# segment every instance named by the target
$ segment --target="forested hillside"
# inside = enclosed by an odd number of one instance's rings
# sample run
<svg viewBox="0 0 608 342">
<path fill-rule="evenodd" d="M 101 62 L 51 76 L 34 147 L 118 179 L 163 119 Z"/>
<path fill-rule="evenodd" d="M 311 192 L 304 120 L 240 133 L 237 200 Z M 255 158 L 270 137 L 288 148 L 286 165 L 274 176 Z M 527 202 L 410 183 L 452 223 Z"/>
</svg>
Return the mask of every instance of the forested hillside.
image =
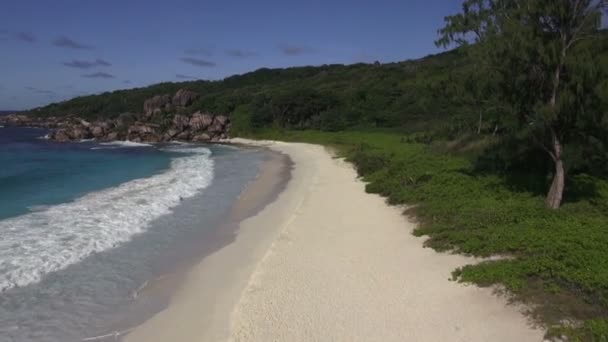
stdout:
<svg viewBox="0 0 608 342">
<path fill-rule="evenodd" d="M 468 123 L 467 119 L 475 118 L 479 113 L 461 96 L 466 86 L 466 75 L 471 67 L 462 51 L 455 50 L 417 60 L 388 64 L 328 65 L 313 67 L 297 67 L 285 69 L 261 69 L 247 74 L 229 77 L 221 81 L 200 81 L 176 83 L 163 83 L 147 87 L 81 97 L 33 110 L 34 114 L 43 116 L 73 114 L 87 118 L 114 117 L 126 112 L 140 113 L 144 100 L 158 94 L 171 94 L 182 88 L 194 90 L 202 96 L 191 108 L 192 111 L 200 110 L 233 115 L 237 121 L 237 130 L 272 126 L 286 128 L 334 130 L 367 127 L 398 127 L 412 129 L 414 123 L 442 122 L 447 119 L 454 128 L 461 129 Z M 490 127 L 493 119 L 490 112 L 486 123 Z M 477 119 L 469 123 L 476 125 Z"/>
</svg>

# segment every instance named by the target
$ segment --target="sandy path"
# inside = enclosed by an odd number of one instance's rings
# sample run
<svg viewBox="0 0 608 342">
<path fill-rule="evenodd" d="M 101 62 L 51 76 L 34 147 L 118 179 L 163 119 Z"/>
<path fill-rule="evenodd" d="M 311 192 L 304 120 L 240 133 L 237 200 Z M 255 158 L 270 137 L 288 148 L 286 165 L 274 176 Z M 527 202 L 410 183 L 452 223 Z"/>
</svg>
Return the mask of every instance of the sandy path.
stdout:
<svg viewBox="0 0 608 342">
<path fill-rule="evenodd" d="M 453 269 L 472 261 L 464 257 L 438 253 L 422 247 L 422 240 L 411 235 L 414 224 L 401 215 L 400 209 L 387 206 L 381 197 L 364 193 L 364 183 L 358 180 L 352 166 L 340 160 L 334 159 L 319 145 L 275 143 L 271 148 L 289 155 L 295 163 L 294 177 L 298 191 L 288 185 L 287 198 L 297 197 L 291 212 L 282 225 L 277 237 L 256 267 L 232 315 L 231 341 L 528 341 L 542 341 L 543 332 L 530 327 L 526 319 L 515 307 L 507 305 L 505 300 L 495 296 L 488 290 L 447 281 Z"/>
</svg>

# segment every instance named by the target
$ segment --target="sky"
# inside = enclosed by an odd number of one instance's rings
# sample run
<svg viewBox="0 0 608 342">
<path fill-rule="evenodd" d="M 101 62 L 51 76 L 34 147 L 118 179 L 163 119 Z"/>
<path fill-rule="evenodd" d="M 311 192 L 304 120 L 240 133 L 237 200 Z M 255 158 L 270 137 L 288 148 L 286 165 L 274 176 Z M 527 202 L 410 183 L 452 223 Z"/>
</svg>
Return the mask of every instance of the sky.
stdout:
<svg viewBox="0 0 608 342">
<path fill-rule="evenodd" d="M 165 81 L 182 81 L 194 79 L 215 80 L 265 67 L 269 68 L 340 63 L 347 64 L 362 62 L 390 62 L 421 57 L 441 51 L 433 44 L 445 16 L 459 12 L 461 2 L 457 0 L 378 0 L 374 1 L 344 0 L 306 1 L 276 0 L 239 1 L 233 0 L 214 1 L 198 0 L 3 0 L 0 9 L 0 109 L 26 109 L 83 95 L 143 86 Z"/>
</svg>

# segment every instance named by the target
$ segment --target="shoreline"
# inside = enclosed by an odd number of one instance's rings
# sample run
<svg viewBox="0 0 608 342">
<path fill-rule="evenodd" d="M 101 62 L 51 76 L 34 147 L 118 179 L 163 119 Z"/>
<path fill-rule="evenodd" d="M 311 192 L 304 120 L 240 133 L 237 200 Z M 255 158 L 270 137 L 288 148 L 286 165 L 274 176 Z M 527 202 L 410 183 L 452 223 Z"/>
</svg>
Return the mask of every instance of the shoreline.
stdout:
<svg viewBox="0 0 608 342">
<path fill-rule="evenodd" d="M 183 197 L 165 214 L 157 216 L 155 211 L 144 211 L 149 222 L 142 226 L 140 234 L 132 234 L 127 242 L 91 255 L 43 278 L 25 286 L 16 286 L 2 293 L 4 302 L 0 308 L 1 321 L 0 335 L 20 341 L 35 336 L 45 336 L 48 340 L 59 341 L 104 340 L 99 336 L 108 336 L 107 340 L 121 337 L 159 312 L 165 309 L 190 269 L 206 256 L 231 243 L 235 238 L 236 223 L 246 216 L 251 215 L 273 200 L 288 181 L 289 173 L 275 174 L 273 182 L 249 207 L 234 208 L 238 199 L 255 180 L 274 166 L 287 170 L 286 156 L 259 148 L 244 149 L 226 146 L 192 145 L 184 146 L 173 144 L 169 146 L 159 145 L 143 149 L 125 149 L 118 145 L 102 155 L 136 156 L 139 165 L 158 165 L 154 161 L 164 161 L 166 166 L 154 168 L 147 174 L 129 172 L 128 164 L 123 164 L 130 178 L 91 191 L 83 197 L 88 208 L 101 208 L 97 213 L 111 207 L 102 195 L 117 193 L 116 189 L 132 182 L 143 188 L 162 189 L 145 201 L 133 201 L 135 207 L 121 206 L 128 215 L 136 215 L 142 211 L 138 206 L 178 197 L 174 193 L 184 189 L 177 178 L 189 179 L 203 190 L 192 191 L 193 196 Z M 77 151 L 76 156 L 84 155 L 91 160 L 100 160 L 91 151 L 100 145 L 92 142 L 84 144 L 64 144 L 60 151 Z M 33 142 L 33 150 L 47 147 L 47 141 L 38 141 L 38 130 L 25 130 L 25 134 L 16 136 Z M 112 221 L 124 211 L 114 210 L 114 217 L 109 216 L 98 229 L 85 231 L 94 234 L 106 227 L 119 228 Z M 187 172 L 170 173 L 177 161 L 194 159 L 198 162 L 183 165 Z M 79 196 L 73 202 L 59 203 L 57 207 L 71 207 L 82 202 Z M 94 235 L 91 242 L 114 236 Z M 149 181 L 165 177 L 168 184 Z M 197 153 L 182 153 L 191 148 Z M 97 175 L 105 178 L 103 168 Z M 47 209 L 33 211 L 33 216 Z M 125 217 L 132 227 L 139 227 Z M 211 176 L 201 180 L 199 174 Z M 30 220 L 32 228 L 36 228 L 35 222 Z M 124 202 L 132 197 L 123 196 Z M 69 215 L 75 219 L 81 216 Z M 52 230 L 61 233 L 62 229 Z"/>
<path fill-rule="evenodd" d="M 120 330 L 124 332 L 122 341 L 146 341 L 151 340 L 166 341 L 165 337 L 158 337 L 157 321 L 169 323 L 178 323 L 168 317 L 175 317 L 175 312 L 171 306 L 175 304 L 178 298 L 189 291 L 189 284 L 196 275 L 197 269 L 210 267 L 214 268 L 220 266 L 211 262 L 212 266 L 205 266 L 205 260 L 229 246 L 235 243 L 238 238 L 239 223 L 244 220 L 255 215 L 277 199 L 284 190 L 291 178 L 292 163 L 288 156 L 278 152 L 263 148 L 267 154 L 266 160 L 261 161 L 256 178 L 247 184 L 232 206 L 229 213 L 216 230 L 213 247 L 207 246 L 192 263 L 184 266 L 175 272 L 168 273 L 159 279 L 150 280 L 146 286 L 141 290 L 143 294 L 150 289 L 149 297 L 156 299 L 161 297 L 168 298 L 167 303 L 161 311 L 155 313 L 152 317 L 129 328 Z M 214 302 L 214 295 L 221 292 L 221 284 L 209 283 L 208 295 L 205 299 L 207 305 Z M 250 149 L 259 149 L 261 147 L 241 144 L 228 144 L 222 143 L 222 145 Z M 206 321 L 201 323 L 201 327 L 211 324 L 217 326 L 216 317 L 206 316 Z M 223 275 L 226 277 L 237 277 L 238 266 L 233 273 Z M 170 288 L 166 288 L 164 284 L 157 284 L 168 281 Z M 255 240 L 248 243 L 255 246 Z M 178 341 L 180 337 L 171 337 Z"/>
<path fill-rule="evenodd" d="M 508 305 L 506 299 L 493 294 L 491 289 L 463 285 L 448 280 L 452 270 L 476 260 L 457 255 L 440 254 L 422 247 L 422 240 L 410 234 L 415 224 L 403 216 L 400 208 L 388 206 L 380 196 L 365 193 L 364 186 L 351 165 L 330 155 L 323 147 L 316 145 L 233 139 L 231 143 L 265 147 L 273 151 L 288 155 L 294 164 L 291 180 L 275 200 L 255 215 L 240 222 L 235 241 L 204 259 L 191 270 L 181 289 L 177 292 L 168 308 L 127 335 L 125 341 L 261 341 L 352 340 L 415 341 L 455 340 L 464 341 L 543 341 L 543 331 L 533 328 L 519 307 Z"/>
</svg>

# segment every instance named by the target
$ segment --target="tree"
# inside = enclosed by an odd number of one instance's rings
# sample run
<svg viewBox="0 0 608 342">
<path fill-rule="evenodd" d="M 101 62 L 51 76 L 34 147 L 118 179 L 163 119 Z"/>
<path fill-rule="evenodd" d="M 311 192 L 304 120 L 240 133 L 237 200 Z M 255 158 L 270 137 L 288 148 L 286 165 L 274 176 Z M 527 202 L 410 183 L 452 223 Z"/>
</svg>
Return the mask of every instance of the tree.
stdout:
<svg viewBox="0 0 608 342">
<path fill-rule="evenodd" d="M 465 0 L 462 13 L 445 17 L 446 26 L 439 30 L 440 38 L 436 43 L 444 47 L 454 43 L 461 46 L 468 46 L 476 51 L 476 56 L 486 61 L 499 76 L 499 93 L 509 105 L 511 114 L 516 115 L 525 130 L 529 131 L 530 139 L 549 155 L 554 165 L 553 179 L 546 198 L 547 208 L 558 209 L 563 199 L 566 176 L 564 164 L 564 146 L 573 138 L 580 135 L 581 122 L 587 120 L 592 115 L 590 105 L 593 92 L 583 92 L 579 90 L 592 88 L 597 79 L 592 75 L 594 67 L 585 56 L 585 50 L 580 48 L 582 42 L 598 36 L 601 18 L 607 7 L 607 0 Z"/>
</svg>

